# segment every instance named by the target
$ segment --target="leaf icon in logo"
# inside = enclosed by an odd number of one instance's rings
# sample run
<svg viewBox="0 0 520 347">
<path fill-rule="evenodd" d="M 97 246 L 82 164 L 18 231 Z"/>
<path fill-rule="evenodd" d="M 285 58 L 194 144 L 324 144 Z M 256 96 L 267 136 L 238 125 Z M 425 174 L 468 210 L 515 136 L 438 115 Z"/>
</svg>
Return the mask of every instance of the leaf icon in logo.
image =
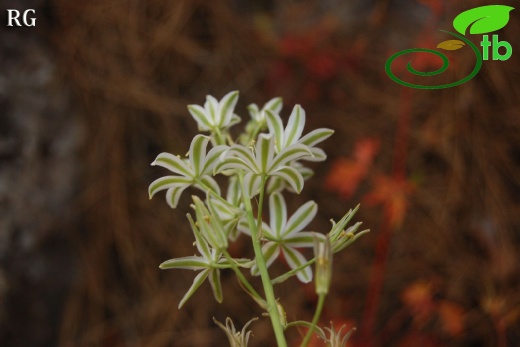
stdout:
<svg viewBox="0 0 520 347">
<path fill-rule="evenodd" d="M 461 34 L 465 35 L 467 27 L 470 27 L 470 34 L 484 34 L 498 30 L 504 27 L 509 22 L 509 12 L 515 8 L 503 5 L 488 5 L 486 6 L 477 7 L 463 12 L 456 17 L 453 22 L 454 28 Z"/>
<path fill-rule="evenodd" d="M 440 48 L 446 50 L 457 50 L 463 47 L 466 44 L 462 41 L 458 40 L 449 40 L 441 42 L 437 46 L 437 48 Z"/>
</svg>

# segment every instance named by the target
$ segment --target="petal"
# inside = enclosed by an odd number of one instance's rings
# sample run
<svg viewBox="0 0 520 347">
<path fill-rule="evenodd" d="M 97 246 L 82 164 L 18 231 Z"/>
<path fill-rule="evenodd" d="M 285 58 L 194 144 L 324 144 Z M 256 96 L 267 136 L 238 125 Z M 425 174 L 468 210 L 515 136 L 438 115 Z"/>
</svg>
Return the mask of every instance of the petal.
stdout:
<svg viewBox="0 0 520 347">
<path fill-rule="evenodd" d="M 217 182 L 211 177 L 207 175 L 203 175 L 205 176 L 200 177 L 200 179 L 206 186 L 210 187 L 213 192 L 220 195 L 220 188 Z M 205 192 L 206 190 L 206 188 L 202 188 L 199 184 L 195 184 L 195 186 Z"/>
<path fill-rule="evenodd" d="M 178 306 L 179 309 L 185 304 L 187 300 L 191 297 L 204 281 L 207 277 L 209 273 L 211 270 L 210 269 L 206 269 L 197 275 L 194 280 L 192 285 L 186 293 L 180 302 Z"/>
<path fill-rule="evenodd" d="M 250 236 L 251 236 L 251 232 L 247 219 L 244 217 L 242 217 L 239 222 L 237 228 L 239 231 Z M 269 240 L 273 240 L 273 241 L 277 239 L 272 231 L 268 225 L 264 222 L 262 222 L 262 236 Z"/>
<path fill-rule="evenodd" d="M 282 166 L 284 166 L 288 163 L 306 155 L 310 155 L 311 153 L 308 147 L 304 145 L 300 144 L 295 144 L 285 148 L 280 152 L 276 156 L 271 163 L 267 171 L 270 173 L 271 172 Z"/>
<path fill-rule="evenodd" d="M 323 150 L 319 148 L 310 148 L 311 155 L 302 157 L 300 160 L 302 160 L 314 162 L 320 162 L 326 160 L 327 156 Z"/>
<path fill-rule="evenodd" d="M 192 175 L 191 171 L 184 160 L 179 157 L 169 153 L 164 152 L 159 154 L 155 160 L 151 165 L 154 166 L 160 166 L 180 175 L 185 176 L 191 177 Z"/>
<path fill-rule="evenodd" d="M 206 95 L 206 101 L 204 105 L 207 114 L 209 114 L 210 122 L 213 126 L 217 126 L 220 122 L 219 105 L 217 99 L 210 95 Z"/>
<path fill-rule="evenodd" d="M 205 163 L 206 149 L 209 142 L 209 137 L 199 134 L 194 137 L 191 143 L 189 152 L 190 154 L 189 158 L 190 160 L 191 166 L 196 177 L 200 176 L 203 167 Z"/>
<path fill-rule="evenodd" d="M 244 177 L 244 193 L 246 198 L 250 199 L 259 194 L 259 192 L 261 184 L 261 176 L 257 174 L 250 172 L 248 172 Z"/>
<path fill-rule="evenodd" d="M 282 229 L 284 231 L 287 220 L 287 210 L 286 203 L 282 195 L 278 193 L 275 193 L 270 196 L 269 201 L 270 226 L 273 231 L 278 239 L 281 235 Z"/>
<path fill-rule="evenodd" d="M 211 285 L 213 293 L 214 293 L 215 300 L 220 303 L 223 301 L 223 296 L 221 284 L 220 279 L 220 271 L 217 269 L 212 269 L 209 275 L 209 281 Z"/>
<path fill-rule="evenodd" d="M 280 248 L 278 244 L 274 242 L 266 242 L 262 247 L 262 251 L 267 268 L 268 267 L 274 262 L 279 255 L 280 253 Z M 251 274 L 256 276 L 259 275 L 259 270 L 255 263 L 251 269 Z"/>
<path fill-rule="evenodd" d="M 228 170 L 236 170 L 248 172 L 257 172 L 254 167 L 251 166 L 243 160 L 239 158 L 233 157 L 226 159 L 218 164 L 216 166 L 214 169 L 216 173 L 222 172 Z"/>
<path fill-rule="evenodd" d="M 269 110 L 276 114 L 279 114 L 283 106 L 283 99 L 280 97 L 276 97 L 270 100 L 264 105 L 263 110 Z"/>
<path fill-rule="evenodd" d="M 277 152 L 281 152 L 284 141 L 283 136 L 283 126 L 282 121 L 280 117 L 277 113 L 274 113 L 270 110 L 267 109 L 265 110 L 267 122 L 270 134 L 274 135 L 275 144 Z"/>
<path fill-rule="evenodd" d="M 269 164 L 273 159 L 274 155 L 274 149 L 273 136 L 271 135 L 262 134 L 258 136 L 258 141 L 255 147 L 256 151 L 256 155 L 255 160 L 256 158 L 256 163 L 262 173 L 268 172 L 267 171 Z"/>
<path fill-rule="evenodd" d="M 316 237 L 316 235 L 323 235 L 313 232 L 298 232 L 290 235 L 284 238 L 284 245 L 286 245 L 290 247 L 298 248 L 313 247 L 314 245 L 314 240 Z"/>
<path fill-rule="evenodd" d="M 158 192 L 162 190 L 173 188 L 187 187 L 192 183 L 192 179 L 187 177 L 179 176 L 165 176 L 155 180 L 151 183 L 148 190 L 150 199 Z"/>
<path fill-rule="evenodd" d="M 293 248 L 289 247 L 283 246 L 283 250 L 284 256 L 291 269 L 295 269 L 308 262 L 305 258 L 300 252 Z M 297 272 L 297 276 L 300 281 L 304 283 L 309 283 L 312 279 L 312 271 L 309 265 L 301 270 Z"/>
<path fill-rule="evenodd" d="M 169 189 L 168 190 L 165 197 L 168 205 L 172 208 L 176 208 L 178 204 L 180 197 L 182 193 L 189 185 L 174 187 L 173 187 Z"/>
<path fill-rule="evenodd" d="M 307 134 L 301 138 L 298 142 L 308 146 L 311 147 L 325 140 L 331 136 L 334 132 L 334 130 L 326 128 L 320 128 L 312 131 Z"/>
<path fill-rule="evenodd" d="M 228 126 L 232 119 L 233 114 L 236 104 L 238 100 L 239 92 L 237 91 L 232 91 L 225 95 L 221 100 L 219 104 L 220 108 L 219 110 L 220 114 L 220 118 L 219 127 L 223 127 Z"/>
<path fill-rule="evenodd" d="M 199 270 L 208 269 L 208 264 L 205 259 L 199 256 L 189 256 L 187 257 L 177 258 L 168 260 L 160 264 L 159 268 L 162 269 L 174 269 L 172 268 L 178 269 Z"/>
<path fill-rule="evenodd" d="M 291 145 L 296 143 L 300 137 L 303 131 L 305 124 L 306 119 L 305 112 L 300 105 L 295 105 L 290 116 L 289 120 L 284 132 L 284 142 L 283 146 L 284 148 Z"/>
<path fill-rule="evenodd" d="M 207 154 L 204 161 L 204 166 L 201 174 L 206 174 L 211 172 L 218 161 L 221 154 L 229 148 L 228 146 L 221 145 L 219 146 L 213 147 Z"/>
<path fill-rule="evenodd" d="M 306 227 L 315 216 L 317 212 L 317 204 L 313 201 L 309 201 L 301 206 L 291 217 L 287 223 L 286 228 L 283 234 L 287 236 L 299 231 Z"/>
<path fill-rule="evenodd" d="M 304 180 L 302 176 L 294 167 L 284 166 L 275 171 L 270 174 L 273 176 L 277 176 L 281 178 L 286 181 L 295 192 L 300 193 L 303 188 L 304 184 Z"/>
<path fill-rule="evenodd" d="M 188 110 L 197 123 L 198 125 L 199 130 L 204 131 L 209 131 L 212 127 L 212 126 L 204 108 L 198 105 L 188 105 Z"/>
</svg>

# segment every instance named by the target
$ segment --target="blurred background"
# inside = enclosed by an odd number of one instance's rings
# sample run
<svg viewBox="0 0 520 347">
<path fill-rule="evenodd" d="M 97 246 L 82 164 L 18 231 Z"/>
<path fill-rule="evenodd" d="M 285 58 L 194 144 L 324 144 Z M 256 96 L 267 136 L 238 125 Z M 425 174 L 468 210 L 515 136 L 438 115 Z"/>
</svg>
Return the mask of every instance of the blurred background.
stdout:
<svg viewBox="0 0 520 347">
<path fill-rule="evenodd" d="M 330 158 L 314 167 L 315 173 L 301 194 L 287 197 L 292 209 L 311 198 L 320 205 L 312 230 L 328 233 L 331 218 L 338 220 L 347 210 L 361 203 L 356 219 L 372 232 L 334 258 L 333 290 L 327 300 L 321 325 L 357 327 L 349 346 L 516 346 L 520 344 L 520 59 L 520 14 L 515 9 L 507 26 L 497 32 L 500 39 L 509 41 L 514 51 L 508 61 L 486 61 L 476 78 L 460 86 L 442 90 L 421 90 L 402 87 L 386 76 L 383 64 L 394 52 L 413 47 L 434 48 L 449 37 L 438 29 L 452 31 L 452 19 L 463 10 L 491 3 L 483 1 L 412 0 L 240 1 L 95 0 L 82 2 L 59 0 L 0 0 L 4 21 L 6 9 L 36 9 L 36 27 L 1 27 L 0 32 L 0 346 L 225 346 L 227 339 L 211 320 L 230 316 L 239 328 L 252 317 L 262 315 L 253 301 L 242 293 L 232 274 L 223 273 L 224 303 L 215 303 L 209 285 L 204 284 L 181 311 L 176 306 L 193 280 L 192 271 L 160 271 L 157 265 L 169 258 L 192 255 L 192 237 L 184 216 L 189 210 L 189 194 L 184 194 L 177 210 L 170 210 L 161 196 L 148 200 L 147 185 L 166 172 L 149 165 L 161 151 L 184 155 L 197 128 L 185 105 L 203 103 L 207 93 L 220 98 L 232 89 L 241 91 L 236 113 L 247 121 L 246 105 L 283 96 L 282 118 L 287 119 L 294 103 L 302 104 L 307 113 L 306 132 L 317 127 L 334 128 L 335 134 L 322 145 Z M 316 301 L 315 290 L 292 279 L 274 288 L 290 319 L 311 319 Z M 447 53 L 452 64 L 439 80 L 445 84 L 466 76 L 475 62 L 468 48 Z M 250 347 L 275 345 L 267 317 L 253 323 Z M 411 55 L 412 65 L 422 72 L 439 68 L 440 60 L 426 54 Z M 246 238 L 233 245 L 234 254 L 251 254 Z M 293 329 L 287 332 L 291 345 L 297 346 L 303 332 Z M 395 73 L 403 75 L 404 64 L 395 63 Z M 500 0 L 501 4 L 515 6 L 515 1 Z M 470 37 L 478 46 L 480 35 Z"/>
</svg>

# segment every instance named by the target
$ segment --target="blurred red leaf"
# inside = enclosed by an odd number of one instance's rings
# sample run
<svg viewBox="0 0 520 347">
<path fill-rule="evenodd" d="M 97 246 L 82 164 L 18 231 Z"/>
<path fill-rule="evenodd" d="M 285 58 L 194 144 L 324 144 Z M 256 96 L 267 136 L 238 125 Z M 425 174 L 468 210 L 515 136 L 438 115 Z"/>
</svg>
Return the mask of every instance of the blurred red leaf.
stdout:
<svg viewBox="0 0 520 347">
<path fill-rule="evenodd" d="M 366 176 L 375 156 L 379 149 L 379 140 L 370 138 L 364 138 L 356 142 L 352 159 L 342 158 L 338 158 L 334 163 L 326 178 L 325 185 L 326 189 L 338 192 L 339 196 L 345 199 L 349 198 L 354 194 L 360 183 Z"/>
<path fill-rule="evenodd" d="M 400 226 L 404 219 L 408 206 L 408 200 L 414 189 L 414 184 L 406 179 L 397 178 L 380 175 L 373 180 L 373 190 L 364 197 L 365 202 L 370 205 L 382 205 L 388 208 L 389 225 L 394 228 Z"/>
<path fill-rule="evenodd" d="M 432 283 L 420 280 L 411 284 L 402 291 L 401 295 L 401 299 L 412 315 L 414 321 L 420 326 L 426 323 L 432 316 L 436 309 L 436 306 L 433 300 Z"/>
<path fill-rule="evenodd" d="M 464 312 L 463 308 L 456 304 L 448 301 L 442 301 L 439 305 L 438 309 L 439 317 L 441 321 L 443 329 L 452 336 L 456 336 L 461 334 L 464 329 Z"/>
</svg>

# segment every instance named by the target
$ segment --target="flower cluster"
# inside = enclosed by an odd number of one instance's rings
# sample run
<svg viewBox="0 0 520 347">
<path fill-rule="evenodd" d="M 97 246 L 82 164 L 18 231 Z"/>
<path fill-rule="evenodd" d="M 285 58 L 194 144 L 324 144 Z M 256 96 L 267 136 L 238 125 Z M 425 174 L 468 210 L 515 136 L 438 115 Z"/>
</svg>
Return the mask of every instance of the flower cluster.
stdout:
<svg viewBox="0 0 520 347">
<path fill-rule="evenodd" d="M 166 169 L 174 174 L 155 179 L 149 186 L 150 199 L 159 192 L 165 190 L 167 203 L 171 208 L 176 208 L 183 193 L 191 186 L 204 193 L 203 197 L 192 195 L 194 213 L 187 215 L 195 240 L 194 245 L 200 255 L 180 257 L 166 261 L 160 265 L 160 269 L 186 269 L 200 271 L 193 283 L 180 302 L 179 307 L 183 306 L 205 280 L 209 280 L 215 298 L 219 303 L 224 299 L 219 278 L 221 271 L 227 269 L 235 271 L 243 287 L 264 309 L 268 310 L 274 325 L 277 320 L 285 320 L 270 311 L 272 307 L 282 307 L 267 290 L 265 300 L 260 296 L 242 273 L 242 269 L 248 268 L 253 275 L 261 275 L 265 290 L 277 282 L 269 277 L 268 267 L 282 254 L 291 269 L 283 275 L 283 279 L 295 276 L 302 282 L 307 283 L 314 279 L 310 264 L 317 261 L 317 291 L 321 294 L 327 294 L 331 274 L 332 254 L 342 250 L 364 232 L 356 233 L 360 223 L 344 230 L 355 212 L 350 210 L 326 235 L 306 229 L 317 213 L 318 207 L 314 201 L 305 202 L 289 218 L 284 192 L 301 193 L 306 180 L 314 173 L 303 163 L 326 160 L 326 153 L 316 146 L 334 133 L 331 129 L 320 128 L 303 135 L 307 115 L 299 104 L 294 107 L 285 126 L 280 115 L 282 108 L 282 98 L 275 98 L 269 101 L 261 108 L 254 104 L 249 105 L 250 120 L 242 133 L 233 140 L 230 128 L 242 120 L 234 113 L 239 93 L 235 91 L 227 94 L 220 100 L 208 95 L 204 106 L 189 105 L 188 109 L 203 134 L 194 136 L 186 157 L 161 152 L 152 164 Z M 231 257 L 227 250 L 229 243 L 235 241 L 240 234 L 251 236 L 255 254 L 253 259 Z M 250 333 L 237 333 L 230 321 L 226 321 L 225 329 L 232 345 L 246 345 Z M 264 196 L 268 197 L 269 223 L 262 221 L 262 211 Z M 315 258 L 307 259 L 302 249 L 315 247 Z M 224 196 L 220 185 L 227 181 L 227 192 Z M 215 180 L 216 175 L 224 176 L 222 180 Z M 258 206 L 252 207 L 253 201 L 258 201 Z M 278 331 L 276 340 L 281 341 Z"/>
</svg>

